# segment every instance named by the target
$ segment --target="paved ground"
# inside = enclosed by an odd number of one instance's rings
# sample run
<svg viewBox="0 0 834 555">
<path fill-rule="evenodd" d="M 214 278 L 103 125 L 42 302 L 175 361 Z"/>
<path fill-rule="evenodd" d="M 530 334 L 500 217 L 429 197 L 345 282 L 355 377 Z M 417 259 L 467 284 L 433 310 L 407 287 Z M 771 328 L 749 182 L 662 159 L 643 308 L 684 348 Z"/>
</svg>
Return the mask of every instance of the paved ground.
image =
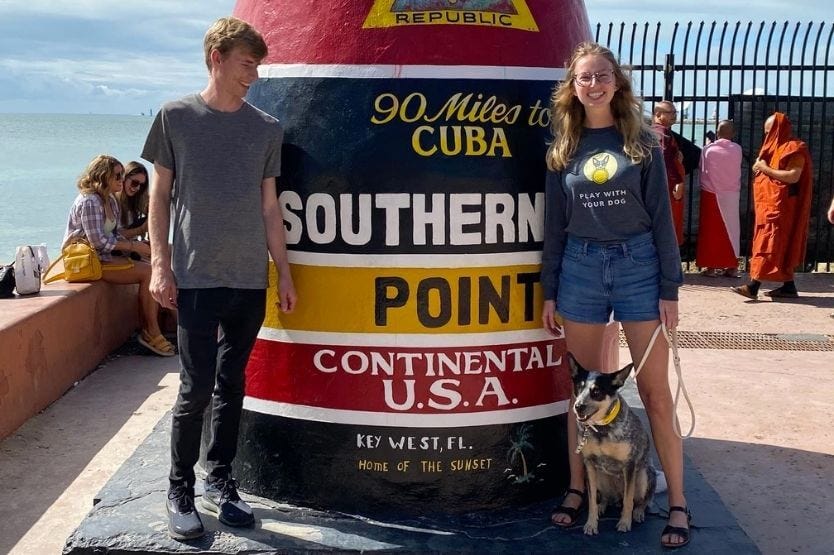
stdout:
<svg viewBox="0 0 834 555">
<path fill-rule="evenodd" d="M 811 339 L 802 345 L 827 345 L 834 337 L 834 275 L 799 276 L 800 300 L 751 302 L 727 291 L 735 281 L 725 278 L 712 279 L 691 275 L 681 293 L 682 339 L 698 337 L 696 332 L 720 332 L 714 348 L 685 348 L 680 351 L 686 384 L 697 410 L 696 435 L 685 443 L 686 453 L 764 554 L 834 553 L 834 535 L 829 524 L 834 520 L 834 437 L 830 416 L 834 386 L 834 351 L 727 349 L 745 340 L 774 349 L 763 334 L 790 334 L 787 339 Z M 177 379 L 175 361 L 134 355 L 114 358 L 0 445 L 0 553 L 42 554 L 57 553 L 91 506 L 94 495 L 146 437 L 173 401 Z"/>
</svg>

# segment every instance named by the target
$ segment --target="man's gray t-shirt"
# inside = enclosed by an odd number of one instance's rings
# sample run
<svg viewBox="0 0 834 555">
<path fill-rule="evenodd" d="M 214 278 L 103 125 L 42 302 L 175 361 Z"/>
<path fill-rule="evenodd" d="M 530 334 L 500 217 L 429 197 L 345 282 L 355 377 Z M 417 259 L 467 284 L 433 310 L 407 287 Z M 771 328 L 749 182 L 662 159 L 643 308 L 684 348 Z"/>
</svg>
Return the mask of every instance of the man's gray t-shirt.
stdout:
<svg viewBox="0 0 834 555">
<path fill-rule="evenodd" d="M 660 299 L 678 300 L 678 289 L 683 281 L 679 250 L 673 224 L 663 156 L 658 146 L 652 149 L 652 156 L 635 165 L 625 154 L 622 135 L 613 127 L 599 129 L 584 129 L 575 153 L 569 165 L 562 171 L 548 173 L 546 184 L 545 242 L 542 260 L 542 284 L 545 300 L 556 300 L 563 249 L 568 234 L 578 238 L 602 242 L 622 242 L 641 234 L 651 231 L 658 254 L 660 265 Z"/>
<path fill-rule="evenodd" d="M 157 114 L 142 151 L 142 158 L 173 171 L 172 213 L 173 237 L 172 269 L 179 288 L 204 288 L 225 287 L 247 289 L 262 289 L 267 287 L 268 252 L 262 210 L 261 183 L 264 178 L 280 176 L 281 150 L 283 131 L 277 119 L 245 102 L 236 112 L 220 112 L 209 107 L 198 93 L 166 104 Z"/>
</svg>

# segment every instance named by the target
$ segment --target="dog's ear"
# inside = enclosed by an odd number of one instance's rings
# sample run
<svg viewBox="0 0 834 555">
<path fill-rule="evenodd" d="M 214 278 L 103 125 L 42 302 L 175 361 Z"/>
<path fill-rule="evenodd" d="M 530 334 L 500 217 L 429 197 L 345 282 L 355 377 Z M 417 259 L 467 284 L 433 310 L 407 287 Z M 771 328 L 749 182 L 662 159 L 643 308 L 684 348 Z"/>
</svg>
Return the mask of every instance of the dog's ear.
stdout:
<svg viewBox="0 0 834 555">
<path fill-rule="evenodd" d="M 615 373 L 613 375 L 612 381 L 612 385 L 617 388 L 622 387 L 630 374 L 633 368 L 633 363 L 630 363 Z"/>
<path fill-rule="evenodd" d="M 572 354 L 569 351 L 567 354 L 571 378 L 576 378 L 576 376 L 583 372 L 587 374 L 585 370 L 576 360 Z"/>
</svg>

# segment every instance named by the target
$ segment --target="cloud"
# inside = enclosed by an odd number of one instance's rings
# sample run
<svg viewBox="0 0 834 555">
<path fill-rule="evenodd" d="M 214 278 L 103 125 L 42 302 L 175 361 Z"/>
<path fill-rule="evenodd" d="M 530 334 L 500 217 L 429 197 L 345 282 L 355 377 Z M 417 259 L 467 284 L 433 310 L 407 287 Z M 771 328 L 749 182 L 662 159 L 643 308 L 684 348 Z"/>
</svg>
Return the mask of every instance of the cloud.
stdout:
<svg viewBox="0 0 834 555">
<path fill-rule="evenodd" d="M 233 11 L 233 1 L 223 0 L 173 2 L 167 1 L 124 1 L 117 4 L 118 10 L 114 11 L 114 3 L 101 0 L 84 0 L 71 2 L 0 0 L 0 72 L 0 111 L 135 113 L 158 107 L 162 102 L 200 89 L 205 84 L 206 74 L 202 51 L 203 34 L 212 21 Z"/>
</svg>

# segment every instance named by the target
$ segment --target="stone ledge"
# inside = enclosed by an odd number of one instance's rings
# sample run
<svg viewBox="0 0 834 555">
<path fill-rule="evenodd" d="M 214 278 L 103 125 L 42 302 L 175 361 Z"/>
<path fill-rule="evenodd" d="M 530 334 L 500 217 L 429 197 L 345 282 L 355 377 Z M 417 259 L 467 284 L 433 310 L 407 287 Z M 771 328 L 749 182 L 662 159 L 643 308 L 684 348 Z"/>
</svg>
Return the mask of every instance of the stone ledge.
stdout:
<svg viewBox="0 0 834 555">
<path fill-rule="evenodd" d="M 93 371 L 106 355 L 126 341 L 139 325 L 138 285 L 118 285 L 102 282 L 72 284 L 62 281 L 42 286 L 40 294 L 0 299 L 0 411 L 0 439 L 9 435 L 27 420 L 55 401 L 75 383 Z"/>
</svg>

